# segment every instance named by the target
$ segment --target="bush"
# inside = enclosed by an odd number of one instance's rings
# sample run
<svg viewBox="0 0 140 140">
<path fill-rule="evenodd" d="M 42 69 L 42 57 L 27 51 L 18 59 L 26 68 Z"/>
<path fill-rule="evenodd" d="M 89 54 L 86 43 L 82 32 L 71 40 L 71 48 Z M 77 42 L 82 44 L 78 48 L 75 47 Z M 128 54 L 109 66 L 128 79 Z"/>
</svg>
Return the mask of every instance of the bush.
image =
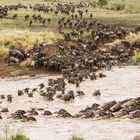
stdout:
<svg viewBox="0 0 140 140">
<path fill-rule="evenodd" d="M 12 140 L 29 140 L 29 139 L 26 135 L 18 133 L 18 134 L 12 136 Z"/>
<path fill-rule="evenodd" d="M 120 11 L 125 9 L 125 4 L 123 3 L 113 3 L 112 5 L 111 3 L 110 10 L 113 10 Z"/>
<path fill-rule="evenodd" d="M 98 0 L 98 4 L 100 7 L 104 7 L 104 6 L 108 5 L 108 1 L 106 0 Z"/>
<path fill-rule="evenodd" d="M 84 139 L 78 136 L 73 136 L 69 139 L 72 140 L 84 140 Z"/>
</svg>

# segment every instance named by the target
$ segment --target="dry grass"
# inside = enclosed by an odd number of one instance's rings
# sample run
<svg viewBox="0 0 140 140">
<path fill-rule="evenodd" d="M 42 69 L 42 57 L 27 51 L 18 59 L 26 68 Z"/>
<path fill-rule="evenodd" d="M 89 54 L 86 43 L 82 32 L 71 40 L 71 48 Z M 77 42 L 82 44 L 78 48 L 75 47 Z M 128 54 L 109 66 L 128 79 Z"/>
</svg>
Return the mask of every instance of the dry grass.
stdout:
<svg viewBox="0 0 140 140">
<path fill-rule="evenodd" d="M 124 7 L 126 8 L 124 9 L 126 13 L 140 13 L 140 5 L 135 3 L 131 3 L 133 4 L 128 4 Z"/>
<path fill-rule="evenodd" d="M 129 35 L 125 37 L 125 41 L 126 40 L 132 44 L 137 41 L 138 42 L 140 42 L 140 33 L 136 34 L 134 33 L 130 33 Z"/>
<path fill-rule="evenodd" d="M 25 60 L 20 64 L 21 68 L 26 68 L 31 67 L 31 59 L 29 58 Z"/>
<path fill-rule="evenodd" d="M 130 61 L 131 62 L 140 62 L 140 52 L 135 52 L 133 56 Z"/>
<path fill-rule="evenodd" d="M 51 32 L 33 32 L 26 30 L 3 30 L 1 31 L 0 32 L 0 57 L 1 57 L 5 58 L 7 55 L 9 51 L 9 49 L 13 49 L 16 48 L 14 49 L 22 48 L 27 50 L 32 48 L 33 46 L 37 44 L 44 43 L 46 44 L 54 41 L 58 39 L 59 37 L 60 36 Z"/>
<path fill-rule="evenodd" d="M 140 13 L 140 1 L 138 0 L 110 0 L 109 3 L 109 4 L 108 8 L 112 10 L 124 10 L 125 13 L 129 13 L 133 14 L 136 13 Z"/>
</svg>

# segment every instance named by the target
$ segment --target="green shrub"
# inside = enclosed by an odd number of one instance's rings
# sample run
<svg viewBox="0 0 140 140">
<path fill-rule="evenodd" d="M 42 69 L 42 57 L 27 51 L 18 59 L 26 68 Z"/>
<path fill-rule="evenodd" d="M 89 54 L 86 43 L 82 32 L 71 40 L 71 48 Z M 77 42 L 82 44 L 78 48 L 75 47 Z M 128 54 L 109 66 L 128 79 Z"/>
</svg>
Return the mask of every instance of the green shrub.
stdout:
<svg viewBox="0 0 140 140">
<path fill-rule="evenodd" d="M 84 140 L 84 139 L 78 136 L 73 136 L 69 139 L 72 140 Z"/>
<path fill-rule="evenodd" d="M 19 133 L 17 134 L 12 136 L 12 140 L 29 140 L 29 139 L 26 135 Z"/>
<path fill-rule="evenodd" d="M 100 7 L 104 7 L 104 6 L 108 5 L 108 0 L 98 0 L 98 4 Z"/>
</svg>

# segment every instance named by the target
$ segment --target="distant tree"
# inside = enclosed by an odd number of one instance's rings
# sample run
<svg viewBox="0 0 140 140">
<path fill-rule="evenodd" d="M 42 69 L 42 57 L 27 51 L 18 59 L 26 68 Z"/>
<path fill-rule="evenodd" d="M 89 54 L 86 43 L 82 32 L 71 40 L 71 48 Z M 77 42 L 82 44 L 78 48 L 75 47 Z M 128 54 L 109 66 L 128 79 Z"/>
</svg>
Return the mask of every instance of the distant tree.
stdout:
<svg viewBox="0 0 140 140">
<path fill-rule="evenodd" d="M 108 4 L 108 0 L 98 0 L 98 5 L 101 7 L 103 7 L 107 5 Z"/>
</svg>

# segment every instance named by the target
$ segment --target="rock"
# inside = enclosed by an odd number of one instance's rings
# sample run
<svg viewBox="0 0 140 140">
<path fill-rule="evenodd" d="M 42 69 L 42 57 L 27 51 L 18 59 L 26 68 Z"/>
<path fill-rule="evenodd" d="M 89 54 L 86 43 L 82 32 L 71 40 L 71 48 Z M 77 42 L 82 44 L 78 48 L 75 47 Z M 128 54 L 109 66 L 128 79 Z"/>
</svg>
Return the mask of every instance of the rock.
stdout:
<svg viewBox="0 0 140 140">
<path fill-rule="evenodd" d="M 140 135 L 138 135 L 134 137 L 133 140 L 140 140 Z"/>
</svg>

